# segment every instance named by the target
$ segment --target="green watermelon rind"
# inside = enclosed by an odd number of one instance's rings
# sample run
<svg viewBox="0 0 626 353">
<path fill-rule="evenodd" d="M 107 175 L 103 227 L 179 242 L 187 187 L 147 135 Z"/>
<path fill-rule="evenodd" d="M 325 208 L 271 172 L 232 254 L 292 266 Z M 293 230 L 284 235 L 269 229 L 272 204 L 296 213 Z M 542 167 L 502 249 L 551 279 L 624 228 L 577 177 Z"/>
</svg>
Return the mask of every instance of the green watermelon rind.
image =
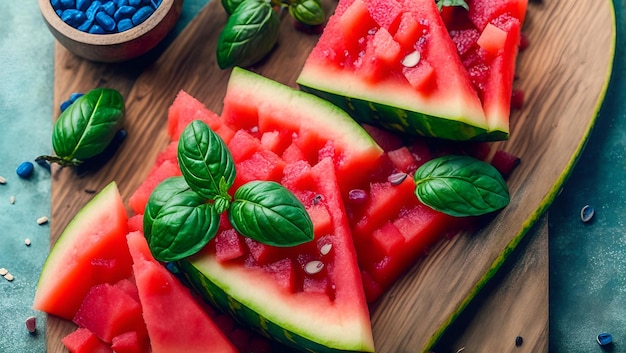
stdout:
<svg viewBox="0 0 626 353">
<path fill-rule="evenodd" d="M 498 141 L 508 139 L 509 135 L 507 131 L 499 127 L 493 130 L 489 130 L 485 127 L 463 121 L 462 117 L 447 118 L 414 110 L 405 109 L 401 107 L 374 101 L 369 98 L 351 96 L 333 92 L 329 89 L 320 89 L 313 87 L 313 83 L 308 83 L 301 77 L 298 82 L 301 90 L 315 95 L 332 103 L 345 111 L 354 119 L 360 123 L 378 126 L 385 129 L 404 133 L 410 135 L 433 137 L 456 141 Z"/>
<path fill-rule="evenodd" d="M 265 303 L 263 308 L 254 308 L 255 303 L 246 303 L 246 299 L 238 298 L 238 294 L 245 297 L 246 293 L 233 293 L 237 292 L 232 285 L 238 279 L 228 278 L 212 271 L 220 267 L 215 258 L 203 256 L 184 259 L 177 262 L 184 281 L 196 292 L 200 294 L 202 298 L 222 311 L 229 314 L 240 323 L 253 328 L 261 334 L 282 344 L 301 351 L 307 351 L 319 353 L 340 353 L 373 352 L 373 350 L 362 346 L 362 342 L 358 339 L 352 342 L 338 342 L 344 346 L 335 348 L 329 346 L 339 343 L 324 341 L 324 337 L 314 337 L 308 338 L 293 329 L 289 329 L 289 324 L 272 321 L 274 319 L 279 320 L 278 315 L 274 315 L 273 319 L 269 318 L 274 311 L 271 303 Z M 247 291 L 254 292 L 255 288 L 248 288 Z M 229 293 L 222 288 L 228 288 Z"/>
</svg>

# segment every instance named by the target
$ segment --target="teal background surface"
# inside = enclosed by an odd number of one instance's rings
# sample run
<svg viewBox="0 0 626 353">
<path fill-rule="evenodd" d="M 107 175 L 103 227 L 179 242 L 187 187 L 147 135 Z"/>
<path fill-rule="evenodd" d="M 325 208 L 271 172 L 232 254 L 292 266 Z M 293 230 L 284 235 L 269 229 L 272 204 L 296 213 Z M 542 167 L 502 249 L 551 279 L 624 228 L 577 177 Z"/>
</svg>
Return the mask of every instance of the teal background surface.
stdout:
<svg viewBox="0 0 626 353">
<path fill-rule="evenodd" d="M 615 0 L 614 4 L 616 16 L 616 50 L 613 70 L 605 101 L 587 145 L 562 191 L 549 210 L 549 258 L 550 352 L 626 352 L 626 78 L 624 36 L 626 23 L 623 0 Z M 596 341 L 596 336 L 604 331 L 613 334 L 614 344 L 610 347 L 601 347 Z M 579 212 L 587 204 L 595 208 L 595 215 L 591 222 L 582 223 Z"/>
<path fill-rule="evenodd" d="M 624 3 L 616 0 L 617 33 L 616 60 L 607 96 L 587 146 L 559 196 L 549 210 L 550 282 L 550 352 L 626 352 L 626 165 L 626 100 L 626 88 L 624 58 Z M 0 173 L 8 182 L 0 187 L 0 265 L 16 277 L 12 283 L 0 278 L 0 353 L 45 352 L 45 315 L 30 308 L 38 276 L 49 248 L 49 225 L 37 225 L 36 218 L 50 215 L 50 175 L 46 169 L 36 165 L 33 177 L 27 180 L 18 177 L 14 171 L 20 163 L 51 151 L 50 137 L 52 126 L 54 39 L 44 24 L 36 1 L 12 1 L 6 3 L 0 16 Z M 174 32 L 166 41 L 171 41 L 209 0 L 185 0 L 181 18 Z M 602 332 L 613 333 L 615 345 L 605 350 L 595 342 L 596 335 Z M 590 223 L 582 223 L 578 212 L 587 203 L 597 211 Z M 32 314 L 38 318 L 38 334 L 28 334 L 24 322 Z M 27 237 L 33 242 L 29 247 L 23 243 Z M 11 196 L 15 196 L 15 204 L 9 202 Z"/>
</svg>

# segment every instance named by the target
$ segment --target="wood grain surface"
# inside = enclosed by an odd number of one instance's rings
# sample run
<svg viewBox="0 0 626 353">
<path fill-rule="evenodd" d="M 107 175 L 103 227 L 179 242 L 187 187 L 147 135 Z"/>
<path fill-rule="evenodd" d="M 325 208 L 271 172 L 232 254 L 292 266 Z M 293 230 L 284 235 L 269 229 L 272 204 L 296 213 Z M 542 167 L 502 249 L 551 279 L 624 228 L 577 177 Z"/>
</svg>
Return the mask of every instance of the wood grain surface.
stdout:
<svg viewBox="0 0 626 353">
<path fill-rule="evenodd" d="M 512 115 L 511 140 L 493 145 L 521 156 L 522 163 L 509 180 L 513 202 L 487 226 L 477 233 L 459 235 L 442 241 L 424 258 L 419 261 L 371 310 L 377 352 L 414 352 L 428 350 L 487 283 L 552 201 L 576 160 L 592 127 L 611 67 L 615 31 L 611 1 L 553 0 L 530 4 L 524 30 L 532 45 L 519 56 L 517 88 L 526 91 L 525 109 Z M 73 92 L 85 92 L 95 87 L 104 86 L 118 89 L 126 99 L 128 137 L 113 160 L 91 174 L 78 174 L 70 169 L 53 168 L 52 195 L 51 238 L 53 243 L 76 213 L 94 194 L 112 180 L 116 180 L 123 198 L 127 199 L 146 176 L 158 152 L 167 145 L 166 125 L 167 109 L 180 89 L 184 89 L 219 114 L 230 71 L 218 69 L 215 59 L 215 47 L 218 34 L 227 18 L 218 1 L 211 1 L 158 59 L 144 58 L 124 64 L 97 64 L 75 57 L 58 44 L 55 49 L 54 116 L 58 115 L 58 105 Z M 279 44 L 268 60 L 251 69 L 275 80 L 295 87 L 295 80 L 308 53 L 318 37 L 295 31 L 289 17 L 282 21 Z M 73 324 L 49 316 L 47 330 L 47 352 L 66 352 L 59 339 L 74 328 Z M 524 312 L 524 316 L 538 318 L 530 323 L 540 332 L 547 327 L 547 305 L 540 304 Z M 547 284 L 540 281 L 529 285 L 530 295 L 546 296 Z M 533 346 L 532 341 L 542 339 L 539 333 L 525 337 L 525 347 Z M 514 294 L 506 299 L 496 299 L 501 304 L 518 297 Z M 503 320 L 519 321 L 520 316 L 505 316 Z M 547 258 L 547 243 L 538 247 Z M 543 263 L 538 273 L 547 273 L 547 264 Z M 331 0 L 324 2 L 329 12 L 333 5 Z"/>
</svg>

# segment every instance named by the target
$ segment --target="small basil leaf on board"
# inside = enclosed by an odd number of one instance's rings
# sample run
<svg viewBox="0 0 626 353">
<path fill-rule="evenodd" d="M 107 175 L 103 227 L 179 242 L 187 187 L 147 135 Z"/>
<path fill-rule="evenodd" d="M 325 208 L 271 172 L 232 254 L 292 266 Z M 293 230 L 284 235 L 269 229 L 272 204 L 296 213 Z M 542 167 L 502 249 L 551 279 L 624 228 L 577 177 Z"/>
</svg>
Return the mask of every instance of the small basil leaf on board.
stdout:
<svg viewBox="0 0 626 353">
<path fill-rule="evenodd" d="M 179 260 L 196 253 L 201 249 L 217 234 L 220 216 L 215 210 L 212 203 L 208 202 L 198 194 L 191 190 L 188 190 L 175 195 L 160 208 L 152 223 L 151 236 L 147 240 L 152 253 L 157 260 L 166 262 Z"/>
<path fill-rule="evenodd" d="M 152 235 L 152 227 L 154 220 L 165 203 L 172 199 L 176 195 L 191 190 L 182 176 L 171 177 L 164 180 L 156 186 L 150 195 L 144 211 L 143 222 L 144 235 L 149 242 Z"/>
<path fill-rule="evenodd" d="M 220 195 L 227 197 L 228 188 L 233 184 L 236 173 L 234 162 L 231 154 L 224 142 L 207 124 L 199 120 L 195 120 L 187 125 L 180 137 L 178 147 L 178 161 L 183 176 L 190 187 L 205 198 L 211 200 Z"/>
<path fill-rule="evenodd" d="M 269 3 L 263 0 L 246 0 L 237 6 L 228 19 L 218 38 L 216 53 L 218 66 L 222 69 L 238 66 L 247 67 L 259 61 L 269 53 L 277 41 L 280 24 L 279 16 Z"/>
<path fill-rule="evenodd" d="M 421 202 L 438 211 L 457 217 L 483 215 L 500 209 L 506 206 L 510 201 L 508 186 L 499 172 L 491 164 L 467 156 L 449 155 L 431 160 L 421 166 L 415 173 L 414 177 L 416 185 L 415 193 Z"/>
<path fill-rule="evenodd" d="M 318 0 L 299 0 L 292 3 L 289 7 L 289 11 L 293 18 L 302 23 L 307 25 L 314 26 L 319 25 L 324 23 L 326 19 L 324 11 L 321 4 Z"/>
<path fill-rule="evenodd" d="M 98 88 L 90 91 L 76 100 L 60 115 L 54 125 L 52 135 L 52 146 L 57 157 L 45 156 L 49 161 L 58 163 L 62 165 L 77 165 L 82 161 L 98 155 L 106 149 L 122 125 L 125 112 L 124 100 L 120 93 L 114 89 L 104 88 Z"/>
<path fill-rule="evenodd" d="M 232 204 L 228 211 L 228 217 L 235 230 L 245 236 L 265 244 L 284 247 L 298 245 L 312 240 L 314 236 L 312 222 L 305 208 L 295 195 L 278 183 L 267 181 L 252 181 L 243 185 L 236 190 Z"/>
</svg>

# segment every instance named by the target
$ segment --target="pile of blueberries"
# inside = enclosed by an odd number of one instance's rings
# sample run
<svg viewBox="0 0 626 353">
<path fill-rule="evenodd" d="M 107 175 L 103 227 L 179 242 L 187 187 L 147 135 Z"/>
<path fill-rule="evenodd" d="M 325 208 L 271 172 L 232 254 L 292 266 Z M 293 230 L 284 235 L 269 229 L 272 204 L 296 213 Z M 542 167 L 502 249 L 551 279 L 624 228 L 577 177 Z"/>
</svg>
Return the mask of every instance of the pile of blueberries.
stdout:
<svg viewBox="0 0 626 353">
<path fill-rule="evenodd" d="M 104 34 L 117 33 L 129 30 L 143 22 L 150 16 L 151 16 L 163 0 L 55 0 L 50 0 L 52 6 L 61 19 L 69 25 L 81 31 L 93 34 Z"/>
</svg>

